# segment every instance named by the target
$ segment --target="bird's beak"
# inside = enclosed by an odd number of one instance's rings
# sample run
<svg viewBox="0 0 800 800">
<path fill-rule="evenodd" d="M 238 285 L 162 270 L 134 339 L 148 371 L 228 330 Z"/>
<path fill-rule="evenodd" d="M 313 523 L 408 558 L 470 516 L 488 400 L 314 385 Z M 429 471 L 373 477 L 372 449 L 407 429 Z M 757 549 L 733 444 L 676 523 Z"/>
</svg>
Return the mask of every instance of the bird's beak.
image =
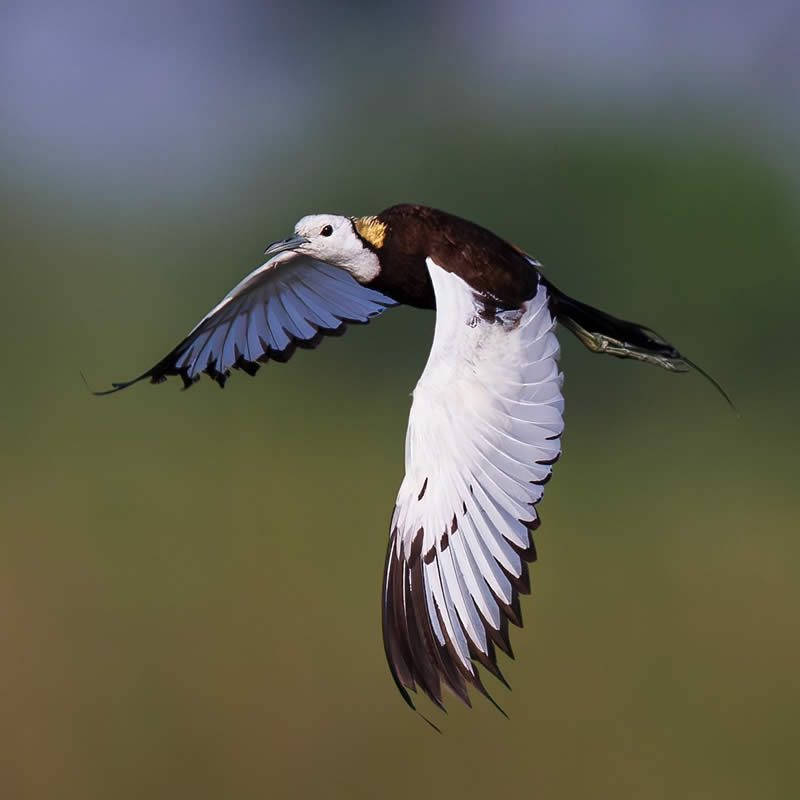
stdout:
<svg viewBox="0 0 800 800">
<path fill-rule="evenodd" d="M 310 240 L 305 237 L 295 234 L 283 240 L 280 240 L 272 243 L 265 249 L 264 254 L 270 257 L 282 252 L 296 249 L 302 245 L 307 244 Z"/>
</svg>

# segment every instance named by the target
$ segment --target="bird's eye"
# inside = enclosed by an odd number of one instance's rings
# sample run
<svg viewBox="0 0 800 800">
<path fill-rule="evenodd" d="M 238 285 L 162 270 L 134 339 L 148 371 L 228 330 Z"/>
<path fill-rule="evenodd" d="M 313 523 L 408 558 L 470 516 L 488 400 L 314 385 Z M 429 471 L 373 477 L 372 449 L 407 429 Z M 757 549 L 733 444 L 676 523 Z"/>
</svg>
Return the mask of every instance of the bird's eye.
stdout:
<svg viewBox="0 0 800 800">
<path fill-rule="evenodd" d="M 327 237 L 331 236 L 333 232 L 333 227 L 329 224 L 323 227 L 320 232 L 321 236 Z"/>
</svg>

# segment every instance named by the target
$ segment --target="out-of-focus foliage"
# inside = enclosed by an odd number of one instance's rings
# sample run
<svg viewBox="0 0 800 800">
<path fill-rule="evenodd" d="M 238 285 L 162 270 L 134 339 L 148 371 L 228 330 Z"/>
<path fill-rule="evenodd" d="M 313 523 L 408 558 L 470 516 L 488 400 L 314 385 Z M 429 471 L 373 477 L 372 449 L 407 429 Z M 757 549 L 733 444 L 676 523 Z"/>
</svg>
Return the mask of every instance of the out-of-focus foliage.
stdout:
<svg viewBox="0 0 800 800">
<path fill-rule="evenodd" d="M 800 713 L 798 418 L 797 296 L 800 291 L 797 195 L 784 169 L 726 127 L 727 109 L 682 117 L 665 97 L 659 117 L 673 124 L 636 123 L 636 109 L 543 125 L 520 88 L 516 117 L 486 114 L 480 97 L 438 119 L 435 85 L 419 106 L 402 91 L 401 69 L 362 107 L 350 72 L 337 73 L 331 53 L 333 97 L 320 125 L 302 125 L 277 143 L 265 131 L 257 153 L 202 190 L 141 182 L 128 194 L 124 168 L 83 180 L 17 158 L 7 141 L 2 151 L 0 341 L 3 365 L 0 467 L 0 791 L 10 798 L 515 796 L 567 797 L 790 797 L 798 788 L 795 754 Z M 505 663 L 513 694 L 494 686 L 510 721 L 479 699 L 470 712 L 453 701 L 440 738 L 402 704 L 385 667 L 380 636 L 380 581 L 389 516 L 402 473 L 403 439 L 411 392 L 429 348 L 433 315 L 404 308 L 250 378 L 237 372 L 223 393 L 207 379 L 184 394 L 175 381 L 100 399 L 88 395 L 79 371 L 97 388 L 149 368 L 305 212 L 329 210 L 366 214 L 398 201 L 423 201 L 475 219 L 534 253 L 565 292 L 661 331 L 725 385 L 740 410 L 738 418 L 698 375 L 670 375 L 646 366 L 593 356 L 562 334 L 567 409 L 564 453 L 543 501 L 532 597 L 524 602 L 525 628 L 513 635 L 517 661 Z"/>
</svg>

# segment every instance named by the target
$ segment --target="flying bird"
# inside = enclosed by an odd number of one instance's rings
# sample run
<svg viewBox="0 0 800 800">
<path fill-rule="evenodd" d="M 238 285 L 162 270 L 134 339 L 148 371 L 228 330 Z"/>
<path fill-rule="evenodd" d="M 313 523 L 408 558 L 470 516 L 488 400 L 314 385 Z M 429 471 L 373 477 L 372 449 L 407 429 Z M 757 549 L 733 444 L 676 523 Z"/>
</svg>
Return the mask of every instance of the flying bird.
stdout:
<svg viewBox="0 0 800 800">
<path fill-rule="evenodd" d="M 291 236 L 266 247 L 267 261 L 244 278 L 165 357 L 139 377 L 97 394 L 109 394 L 146 379 L 155 384 L 175 375 L 189 388 L 204 372 L 223 387 L 233 368 L 254 375 L 262 362 L 289 360 L 297 347 L 314 348 L 324 336 L 341 334 L 349 323 L 363 323 L 400 304 L 437 311 L 433 342 L 426 366 L 414 390 L 405 445 L 405 472 L 391 519 L 382 593 L 383 642 L 391 674 L 404 699 L 414 708 L 409 692 L 418 689 L 443 709 L 444 688 L 470 706 L 469 687 L 489 697 L 479 674 L 479 665 L 505 683 L 497 661 L 497 649 L 513 657 L 508 624 L 522 626 L 519 595 L 530 592 L 528 564 L 537 557 L 531 533 L 540 525 L 536 508 L 560 452 L 564 404 L 556 327 L 558 321 L 594 352 L 635 359 L 681 373 L 694 366 L 727 397 L 717 383 L 653 330 L 615 317 L 565 295 L 545 277 L 539 261 L 481 226 L 430 207 L 402 204 L 372 216 L 309 215 L 298 221 Z"/>
</svg>

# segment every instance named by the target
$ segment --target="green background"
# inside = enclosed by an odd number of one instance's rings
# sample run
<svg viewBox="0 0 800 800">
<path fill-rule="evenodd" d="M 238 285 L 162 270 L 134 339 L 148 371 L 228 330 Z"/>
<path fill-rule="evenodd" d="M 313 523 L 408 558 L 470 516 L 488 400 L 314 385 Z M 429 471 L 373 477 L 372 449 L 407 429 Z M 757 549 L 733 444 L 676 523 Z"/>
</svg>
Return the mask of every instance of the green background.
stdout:
<svg viewBox="0 0 800 800">
<path fill-rule="evenodd" d="M 315 120 L 215 171 L 204 187 L 132 180 L 122 167 L 91 178 L 16 159 L 7 141 L 3 153 L 0 321 L 3 362 L 0 470 L 0 773 L 4 796 L 37 798 L 462 797 L 790 797 L 797 791 L 800 700 L 798 426 L 797 295 L 800 290 L 797 188 L 781 159 L 765 154 L 764 135 L 742 135 L 734 107 L 691 108 L 666 97 L 646 116 L 634 106 L 577 112 L 568 119 L 517 77 L 512 114 L 489 113 L 481 96 L 440 97 L 441 87 L 413 79 L 402 107 L 373 85 L 359 97 L 351 73 L 342 67 L 334 95 Z M 402 200 L 435 205 L 481 222 L 537 256 L 556 285 L 588 302 L 656 328 L 718 379 L 735 400 L 738 417 L 703 379 L 590 354 L 562 330 L 566 415 L 563 454 L 543 501 L 532 597 L 523 600 L 524 629 L 512 631 L 517 660 L 502 665 L 514 692 L 492 685 L 509 721 L 478 697 L 471 711 L 451 700 L 447 717 L 430 712 L 445 733 L 439 737 L 400 701 L 385 665 L 380 632 L 380 582 L 390 513 L 399 483 L 410 394 L 427 356 L 434 315 L 403 308 L 250 378 L 236 372 L 223 392 L 207 379 L 184 393 L 177 379 L 103 398 L 90 397 L 79 372 L 96 388 L 134 376 L 159 359 L 306 212 L 367 214 Z"/>
</svg>

